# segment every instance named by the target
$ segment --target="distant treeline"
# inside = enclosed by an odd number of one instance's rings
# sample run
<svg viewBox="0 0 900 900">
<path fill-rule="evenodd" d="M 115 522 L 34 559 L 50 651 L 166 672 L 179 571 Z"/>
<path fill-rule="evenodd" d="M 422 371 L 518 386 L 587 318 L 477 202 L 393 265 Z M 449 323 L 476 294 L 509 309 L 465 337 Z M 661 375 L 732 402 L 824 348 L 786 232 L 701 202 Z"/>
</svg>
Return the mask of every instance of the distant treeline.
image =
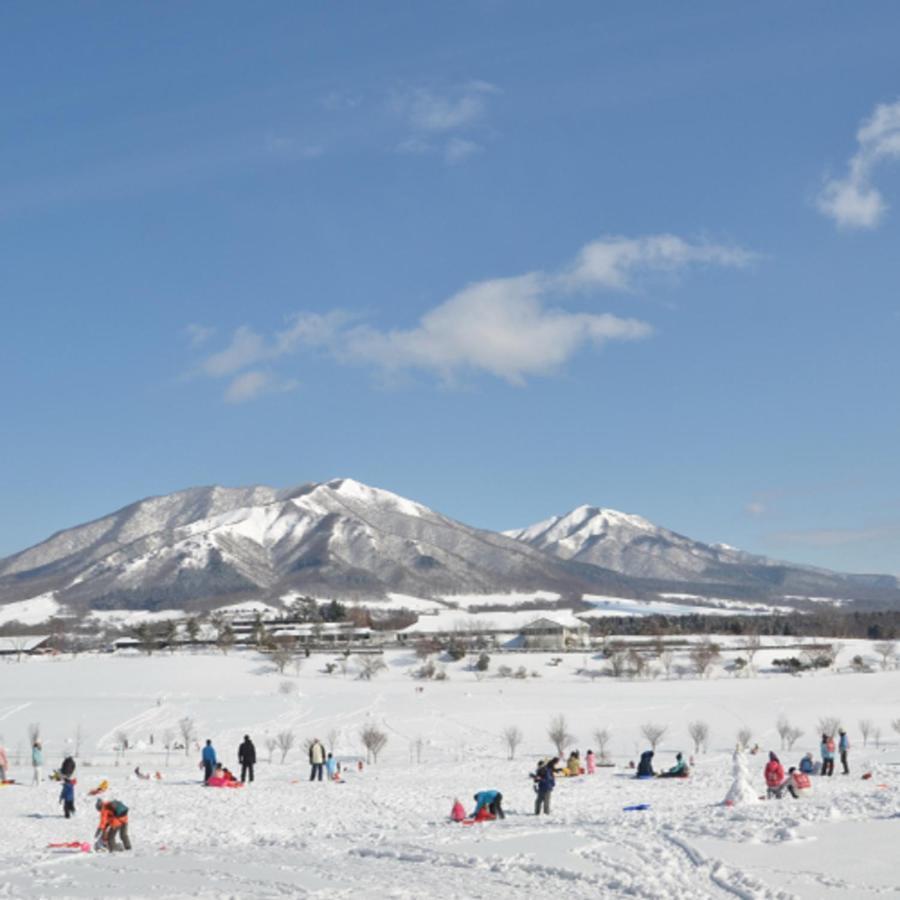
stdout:
<svg viewBox="0 0 900 900">
<path fill-rule="evenodd" d="M 641 617 L 606 617 L 593 621 L 591 629 L 592 635 L 600 636 L 609 634 L 653 636 L 661 635 L 713 634 L 808 637 L 858 638 L 873 640 L 892 640 L 900 638 L 900 610 L 880 611 L 846 611 L 827 609 L 820 612 L 758 615 L 709 615 L 691 614 L 675 616 L 656 615 Z"/>
</svg>

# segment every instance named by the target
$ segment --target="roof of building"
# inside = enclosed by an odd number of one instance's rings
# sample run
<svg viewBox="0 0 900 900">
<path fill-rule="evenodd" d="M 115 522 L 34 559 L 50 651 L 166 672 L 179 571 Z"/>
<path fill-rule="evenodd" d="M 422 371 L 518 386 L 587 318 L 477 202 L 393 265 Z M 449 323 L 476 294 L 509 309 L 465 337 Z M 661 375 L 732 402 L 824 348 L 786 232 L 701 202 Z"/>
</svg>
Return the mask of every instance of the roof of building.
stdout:
<svg viewBox="0 0 900 900">
<path fill-rule="evenodd" d="M 50 639 L 50 635 L 9 635 L 0 637 L 0 653 L 9 653 L 30 652 L 39 647 Z"/>
</svg>

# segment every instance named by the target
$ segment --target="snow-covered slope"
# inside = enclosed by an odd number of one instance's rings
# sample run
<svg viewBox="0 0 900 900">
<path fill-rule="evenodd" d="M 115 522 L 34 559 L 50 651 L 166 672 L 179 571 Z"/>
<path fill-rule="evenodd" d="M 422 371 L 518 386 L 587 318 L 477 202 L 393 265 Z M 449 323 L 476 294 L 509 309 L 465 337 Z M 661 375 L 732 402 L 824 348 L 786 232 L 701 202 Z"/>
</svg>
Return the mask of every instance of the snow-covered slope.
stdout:
<svg viewBox="0 0 900 900">
<path fill-rule="evenodd" d="M 759 590 L 767 589 L 810 593 L 821 587 L 825 594 L 842 589 L 875 595 L 878 591 L 897 592 L 898 580 L 890 576 L 845 575 L 818 568 L 787 563 L 744 552 L 722 543 L 705 544 L 656 525 L 637 515 L 585 505 L 566 514 L 548 519 L 526 528 L 503 532 L 508 536 L 565 560 L 603 567 L 630 577 L 658 582 L 684 582 L 698 584 L 732 585 Z"/>
<path fill-rule="evenodd" d="M 262 486 L 244 489 L 200 488 L 142 501 L 94 522 L 55 535 L 46 542 L 0 562 L 0 600 L 14 601 L 52 590 L 59 602 L 73 606 L 168 608 L 261 594 L 273 597 L 292 590 L 323 596 L 383 596 L 391 590 L 420 596 L 543 589 L 575 593 L 602 582 L 613 588 L 621 578 L 592 569 L 587 578 L 581 569 L 507 537 L 465 526 L 403 497 L 344 478 L 282 491 Z"/>
</svg>

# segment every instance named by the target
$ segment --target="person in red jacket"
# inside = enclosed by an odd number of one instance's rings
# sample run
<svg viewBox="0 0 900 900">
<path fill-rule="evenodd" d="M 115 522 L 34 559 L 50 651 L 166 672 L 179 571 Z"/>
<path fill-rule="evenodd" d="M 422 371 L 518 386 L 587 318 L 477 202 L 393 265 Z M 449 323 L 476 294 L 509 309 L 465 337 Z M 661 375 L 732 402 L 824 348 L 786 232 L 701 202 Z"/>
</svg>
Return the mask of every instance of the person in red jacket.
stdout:
<svg viewBox="0 0 900 900">
<path fill-rule="evenodd" d="M 767 789 L 767 798 L 772 798 L 781 799 L 785 784 L 785 774 L 784 769 L 778 758 L 774 752 L 769 752 L 769 760 L 765 768 L 764 773 Z"/>
</svg>

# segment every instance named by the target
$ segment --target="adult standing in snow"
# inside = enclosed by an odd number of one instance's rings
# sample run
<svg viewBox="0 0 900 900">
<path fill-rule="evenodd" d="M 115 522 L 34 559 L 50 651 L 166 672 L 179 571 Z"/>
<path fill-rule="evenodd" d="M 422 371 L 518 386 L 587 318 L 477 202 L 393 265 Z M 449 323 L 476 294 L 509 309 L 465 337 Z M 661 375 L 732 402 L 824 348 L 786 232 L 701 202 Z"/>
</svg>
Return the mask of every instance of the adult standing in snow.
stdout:
<svg viewBox="0 0 900 900">
<path fill-rule="evenodd" d="M 243 741 L 239 747 L 238 754 L 238 760 L 241 767 L 240 780 L 243 784 L 248 776 L 251 783 L 254 781 L 254 768 L 256 761 L 256 753 L 255 746 L 249 736 L 245 735 Z"/>
<path fill-rule="evenodd" d="M 204 785 L 208 782 L 217 763 L 217 756 L 210 739 L 206 739 L 206 744 L 202 751 L 202 764 L 204 771 Z"/>
<path fill-rule="evenodd" d="M 835 743 L 833 737 L 823 733 L 820 750 L 822 758 L 822 769 L 821 773 L 824 777 L 833 775 L 834 763 Z"/>
<path fill-rule="evenodd" d="M 323 781 L 323 771 L 326 758 L 326 752 L 324 747 L 318 738 L 314 738 L 309 748 L 309 760 L 311 768 L 309 781 L 314 781 L 317 777 L 319 781 Z"/>
<path fill-rule="evenodd" d="M 772 798 L 781 799 L 783 790 L 785 786 L 785 774 L 784 769 L 777 756 L 774 752 L 769 752 L 769 760 L 764 771 L 764 775 L 767 787 L 767 798 Z"/>
<path fill-rule="evenodd" d="M 555 786 L 554 770 L 558 762 L 558 758 L 554 758 L 539 766 L 533 777 L 535 782 L 536 797 L 535 804 L 535 815 L 540 815 L 541 811 L 549 816 L 551 794 Z"/>
<path fill-rule="evenodd" d="M 33 745 L 32 750 L 33 784 L 40 785 L 42 778 L 43 754 L 41 742 L 36 740 Z"/>
<path fill-rule="evenodd" d="M 843 770 L 842 774 L 849 774 L 848 756 L 849 748 L 849 740 L 846 733 L 843 729 L 840 729 L 839 736 L 838 749 L 840 754 L 840 758 Z"/>
<path fill-rule="evenodd" d="M 3 782 L 7 780 L 7 771 L 9 766 L 7 753 L 5 748 L 0 744 L 0 782 Z"/>
</svg>

